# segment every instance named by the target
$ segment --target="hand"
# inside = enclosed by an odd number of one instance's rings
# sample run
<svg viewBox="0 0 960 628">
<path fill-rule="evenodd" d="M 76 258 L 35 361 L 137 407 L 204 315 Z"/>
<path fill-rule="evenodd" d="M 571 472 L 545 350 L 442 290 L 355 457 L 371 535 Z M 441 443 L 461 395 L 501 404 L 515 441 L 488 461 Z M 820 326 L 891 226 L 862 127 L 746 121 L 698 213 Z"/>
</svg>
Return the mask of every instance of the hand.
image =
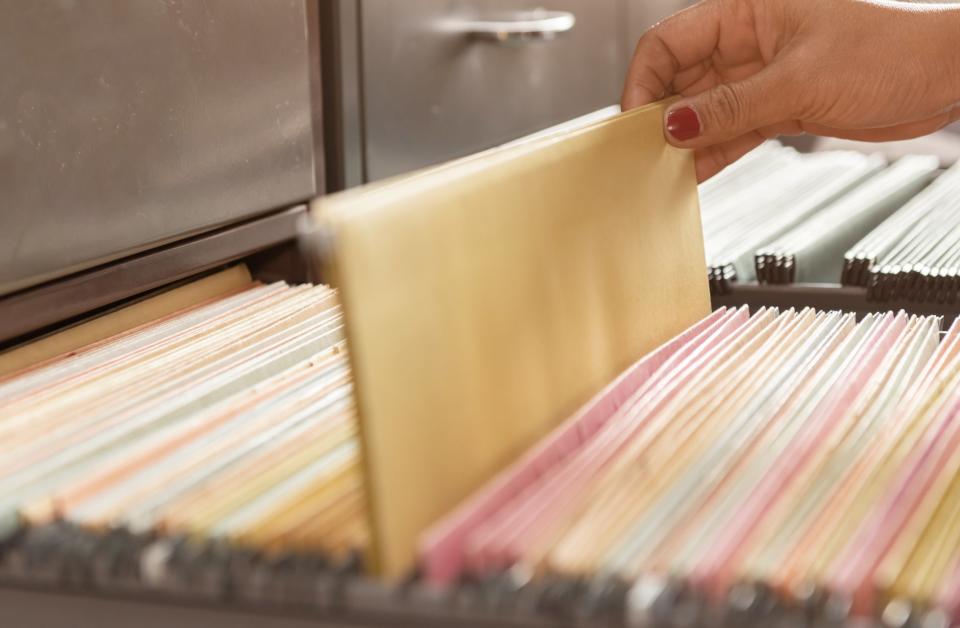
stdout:
<svg viewBox="0 0 960 628">
<path fill-rule="evenodd" d="M 621 105 L 626 110 L 678 94 L 681 98 L 665 115 L 665 135 L 673 145 L 695 149 L 698 181 L 705 180 L 770 137 L 808 133 L 866 141 L 883 141 L 905 139 L 931 133 L 960 117 L 960 4 L 916 4 L 886 0 L 704 0 L 655 26 L 640 39 L 626 81 Z"/>
</svg>

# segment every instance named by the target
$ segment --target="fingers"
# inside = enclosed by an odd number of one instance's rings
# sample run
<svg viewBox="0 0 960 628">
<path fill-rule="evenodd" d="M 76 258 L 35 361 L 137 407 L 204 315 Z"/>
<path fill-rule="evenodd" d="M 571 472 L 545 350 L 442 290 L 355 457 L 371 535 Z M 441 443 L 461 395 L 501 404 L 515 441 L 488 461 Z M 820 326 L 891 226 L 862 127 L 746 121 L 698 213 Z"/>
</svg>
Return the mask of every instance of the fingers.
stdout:
<svg viewBox="0 0 960 628">
<path fill-rule="evenodd" d="M 766 138 L 759 132 L 751 132 L 742 136 L 717 145 L 695 151 L 696 174 L 698 183 L 704 182 L 764 142 Z"/>
<path fill-rule="evenodd" d="M 717 47 L 720 29 L 720 9 L 718 0 L 705 0 L 663 21 L 645 33 L 638 42 L 626 80 L 621 101 L 622 110 L 627 110 L 660 100 L 667 95 L 677 73 L 709 58 Z"/>
<path fill-rule="evenodd" d="M 798 100 L 794 94 L 794 85 L 784 62 L 775 62 L 744 80 L 720 84 L 699 94 L 688 97 L 673 105 L 666 114 L 665 125 L 667 139 L 674 145 L 687 148 L 702 148 L 731 140 L 765 127 L 775 127 L 797 117 Z"/>
</svg>

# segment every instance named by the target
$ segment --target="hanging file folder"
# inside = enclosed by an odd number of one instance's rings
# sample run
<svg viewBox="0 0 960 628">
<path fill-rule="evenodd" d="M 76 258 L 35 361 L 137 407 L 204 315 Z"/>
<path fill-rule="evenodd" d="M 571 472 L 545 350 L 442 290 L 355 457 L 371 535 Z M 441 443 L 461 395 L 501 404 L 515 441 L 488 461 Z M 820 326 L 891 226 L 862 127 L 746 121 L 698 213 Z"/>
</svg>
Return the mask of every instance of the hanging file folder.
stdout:
<svg viewBox="0 0 960 628">
<path fill-rule="evenodd" d="M 628 365 L 709 312 L 709 301 L 692 154 L 669 146 L 662 136 L 663 105 L 652 105 L 564 134 L 556 133 L 385 183 L 319 200 L 312 210 L 319 238 L 343 302 L 358 397 L 377 569 L 388 576 L 399 576 L 413 565 L 415 539 L 422 529 L 464 497 Z"/>
</svg>

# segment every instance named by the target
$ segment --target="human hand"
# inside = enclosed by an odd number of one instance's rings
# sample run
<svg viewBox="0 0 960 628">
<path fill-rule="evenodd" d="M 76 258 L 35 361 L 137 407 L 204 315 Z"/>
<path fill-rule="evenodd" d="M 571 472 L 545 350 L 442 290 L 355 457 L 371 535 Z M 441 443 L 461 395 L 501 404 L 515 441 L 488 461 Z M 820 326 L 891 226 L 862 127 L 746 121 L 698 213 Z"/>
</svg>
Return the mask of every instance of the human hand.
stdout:
<svg viewBox="0 0 960 628">
<path fill-rule="evenodd" d="M 656 25 L 640 39 L 624 87 L 622 106 L 625 110 L 675 95 L 682 96 L 665 115 L 665 136 L 673 145 L 695 149 L 698 181 L 705 180 L 770 137 L 808 133 L 866 141 L 883 141 L 905 139 L 930 133 L 960 118 L 960 4 L 918 4 L 888 0 L 704 0 Z"/>
</svg>

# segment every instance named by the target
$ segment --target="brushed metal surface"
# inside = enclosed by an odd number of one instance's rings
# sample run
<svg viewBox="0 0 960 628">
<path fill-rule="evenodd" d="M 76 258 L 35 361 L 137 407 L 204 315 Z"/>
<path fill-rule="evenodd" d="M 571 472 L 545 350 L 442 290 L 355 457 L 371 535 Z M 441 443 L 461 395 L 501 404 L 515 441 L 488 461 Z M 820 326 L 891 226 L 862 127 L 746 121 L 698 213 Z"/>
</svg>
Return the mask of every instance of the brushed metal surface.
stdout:
<svg viewBox="0 0 960 628">
<path fill-rule="evenodd" d="M 639 39 L 649 27 L 674 13 L 694 4 L 694 0 L 625 0 L 627 7 L 627 20 L 626 53 L 628 57 L 632 56 L 635 46 Z"/>
<path fill-rule="evenodd" d="M 31 0 L 0 0 L 0 295 L 313 196 L 317 186 L 311 116 L 307 0 Z"/>
<path fill-rule="evenodd" d="M 0 343 L 128 298 L 254 254 L 291 240 L 296 232 L 297 223 L 306 212 L 305 207 L 301 205 L 256 220 L 234 225 L 124 259 L 102 267 L 82 272 L 55 282 L 22 291 L 0 300 Z"/>
<path fill-rule="evenodd" d="M 362 0 L 361 9 L 362 80 L 365 115 L 366 179 L 374 180 L 485 149 L 616 102 L 619 98 L 625 62 L 624 3 L 620 0 L 542 0 L 535 4 L 521 0 Z M 443 27 L 450 20 L 472 20 L 531 10 L 539 7 L 552 11 L 568 11 L 576 16 L 576 26 L 556 39 L 510 45 L 481 41 Z"/>
<path fill-rule="evenodd" d="M 360 0 L 323 0 L 320 6 L 320 19 L 321 61 L 323 69 L 323 122 L 325 134 L 324 153 L 326 161 L 326 175 L 325 186 L 328 193 L 359 185 L 366 180 L 363 138 L 363 99 L 361 82 L 360 31 Z"/>
</svg>

